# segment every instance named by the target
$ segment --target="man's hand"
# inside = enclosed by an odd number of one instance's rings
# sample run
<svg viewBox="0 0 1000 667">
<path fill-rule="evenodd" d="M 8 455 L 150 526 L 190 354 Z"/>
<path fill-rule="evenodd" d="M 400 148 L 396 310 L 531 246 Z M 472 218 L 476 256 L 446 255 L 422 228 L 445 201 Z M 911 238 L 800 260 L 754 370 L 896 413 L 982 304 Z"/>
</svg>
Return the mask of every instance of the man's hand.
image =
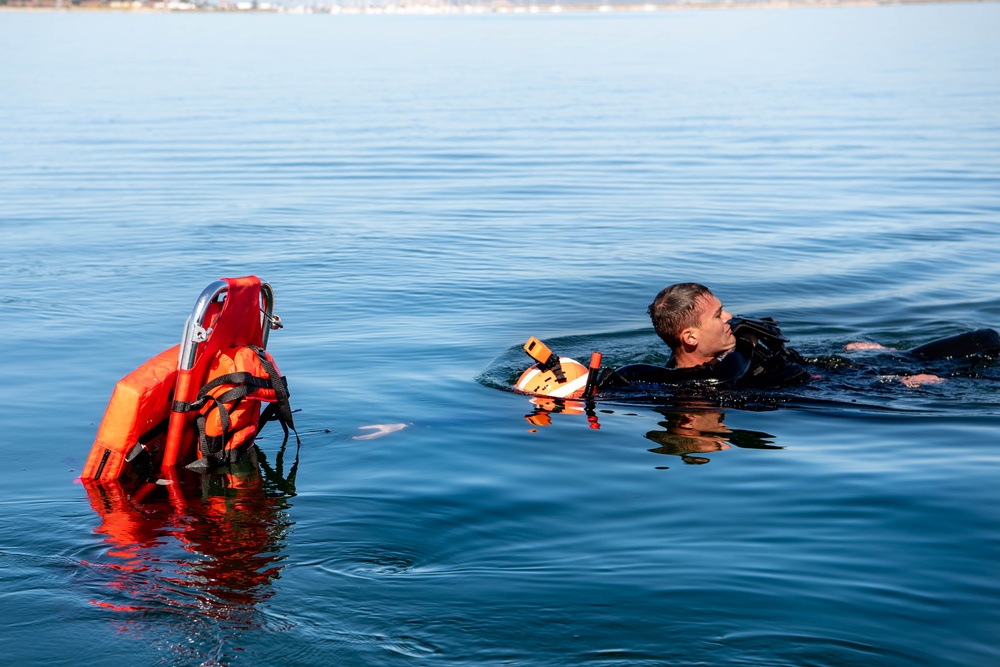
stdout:
<svg viewBox="0 0 1000 667">
<path fill-rule="evenodd" d="M 939 384 L 945 382 L 945 379 L 932 374 L 918 374 L 911 376 L 901 376 L 899 379 L 905 386 L 913 388 L 920 387 L 927 384 Z"/>
<path fill-rule="evenodd" d="M 864 341 L 859 341 L 850 343 L 844 346 L 844 350 L 849 352 L 856 351 L 869 351 L 873 350 L 888 351 L 895 349 L 893 348 L 889 348 L 876 343 Z"/>
</svg>

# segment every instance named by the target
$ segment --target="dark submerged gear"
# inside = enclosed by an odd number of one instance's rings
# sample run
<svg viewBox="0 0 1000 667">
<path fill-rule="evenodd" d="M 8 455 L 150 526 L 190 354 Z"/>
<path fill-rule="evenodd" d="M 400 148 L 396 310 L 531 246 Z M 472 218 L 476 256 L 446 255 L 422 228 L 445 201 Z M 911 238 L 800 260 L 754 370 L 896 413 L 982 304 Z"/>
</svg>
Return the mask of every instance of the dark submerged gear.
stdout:
<svg viewBox="0 0 1000 667">
<path fill-rule="evenodd" d="M 738 340 L 745 338 L 756 338 L 757 342 L 753 347 L 750 371 L 739 380 L 738 387 L 782 387 L 802 384 L 809 381 L 810 375 L 805 366 L 806 362 L 797 351 L 784 345 L 789 341 L 782 334 L 777 322 L 771 318 L 754 319 L 738 316 L 729 320 L 731 329 Z"/>
<path fill-rule="evenodd" d="M 1000 355 L 1000 334 L 993 329 L 985 328 L 969 332 L 965 332 L 926 343 L 910 350 L 908 354 L 921 360 L 930 360 L 979 356 L 995 357 Z"/>
</svg>

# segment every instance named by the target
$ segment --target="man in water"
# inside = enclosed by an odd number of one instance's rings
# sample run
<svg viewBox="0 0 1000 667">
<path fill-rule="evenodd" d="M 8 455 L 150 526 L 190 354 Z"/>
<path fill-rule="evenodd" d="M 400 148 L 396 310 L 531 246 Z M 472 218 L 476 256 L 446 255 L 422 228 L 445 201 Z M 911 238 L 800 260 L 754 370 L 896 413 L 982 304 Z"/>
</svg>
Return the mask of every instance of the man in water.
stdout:
<svg viewBox="0 0 1000 667">
<path fill-rule="evenodd" d="M 648 309 L 655 331 L 673 351 L 673 366 L 679 368 L 695 367 L 715 360 L 736 348 L 736 339 L 729 324 L 733 316 L 724 309 L 720 300 L 705 286 L 695 283 L 682 283 L 663 288 Z"/>
<path fill-rule="evenodd" d="M 803 359 L 793 350 L 787 349 L 776 323 L 768 320 L 751 321 L 740 318 L 736 319 L 725 310 L 720 300 L 706 286 L 696 283 L 682 283 L 663 288 L 648 309 L 656 332 L 671 349 L 673 356 L 666 366 L 681 383 L 701 383 L 743 387 L 787 386 L 808 382 L 810 378 Z"/>
<path fill-rule="evenodd" d="M 806 367 L 806 362 L 795 350 L 785 347 L 786 340 L 774 320 L 734 318 L 706 286 L 695 283 L 682 283 L 667 287 L 658 294 L 648 310 L 657 333 L 671 349 L 673 356 L 665 366 L 635 364 L 618 369 L 602 382 L 602 387 L 629 387 L 642 390 L 654 385 L 697 385 L 730 388 L 772 388 L 792 386 L 809 382 L 813 376 Z M 988 328 L 925 344 L 907 353 L 909 357 L 920 360 L 970 356 L 976 354 L 996 354 L 1000 349 L 1000 335 Z M 905 384 L 912 387 L 944 381 L 939 376 L 928 374 L 907 374 L 896 376 Z M 848 349 L 889 349 L 873 344 L 851 344 Z"/>
</svg>

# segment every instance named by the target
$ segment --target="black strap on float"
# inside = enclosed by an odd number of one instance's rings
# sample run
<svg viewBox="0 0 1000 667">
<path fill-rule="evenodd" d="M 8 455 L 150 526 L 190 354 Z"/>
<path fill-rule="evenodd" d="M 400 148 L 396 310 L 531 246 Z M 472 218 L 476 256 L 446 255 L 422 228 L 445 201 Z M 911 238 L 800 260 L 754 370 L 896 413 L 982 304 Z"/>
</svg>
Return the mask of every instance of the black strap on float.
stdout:
<svg viewBox="0 0 1000 667">
<path fill-rule="evenodd" d="M 289 428 L 295 433 L 297 445 L 301 444 L 300 439 L 294 426 L 293 415 L 290 404 L 286 378 L 278 373 L 274 365 L 261 348 L 252 346 L 254 350 L 271 379 L 271 386 L 275 393 L 275 401 L 271 403 L 262 411 L 258 423 L 258 433 L 268 421 L 277 420 L 281 426 L 286 440 L 289 435 Z"/>
<path fill-rule="evenodd" d="M 205 414 L 201 414 L 195 419 L 199 437 L 199 448 L 203 457 L 219 464 L 238 462 L 242 455 L 242 450 L 225 450 L 231 422 L 227 403 L 235 404 L 260 389 L 273 389 L 276 401 L 270 403 L 261 413 L 257 425 L 257 434 L 268 421 L 279 421 L 287 441 L 290 427 L 295 434 L 298 445 L 300 440 L 294 425 L 286 378 L 281 376 L 263 349 L 257 346 L 246 346 L 256 354 L 268 377 L 259 377 L 250 372 L 238 371 L 219 376 L 206 383 L 192 402 L 173 401 L 173 411 L 184 412 L 202 409 L 206 405 L 212 402 L 212 406 Z M 209 436 L 206 432 L 207 413 L 218 409 L 222 433 L 218 436 Z M 235 385 L 217 397 L 210 394 L 212 390 L 225 385 Z"/>
<path fill-rule="evenodd" d="M 237 400 L 257 389 L 267 389 L 272 388 L 272 382 L 267 378 L 261 378 L 248 372 L 235 372 L 218 376 L 202 387 L 195 400 L 190 402 L 174 401 L 171 409 L 176 412 L 186 412 L 198 410 L 211 401 L 216 402 L 220 401 L 227 402 Z M 243 396 L 232 395 L 235 390 L 230 390 L 217 398 L 211 395 L 211 390 L 224 385 L 234 385 L 238 388 L 247 388 Z"/>
<path fill-rule="evenodd" d="M 552 372 L 557 382 L 561 384 L 566 382 L 566 378 L 562 368 L 559 356 L 553 353 L 552 350 L 539 340 L 532 335 L 523 347 L 526 353 L 537 362 L 538 369 L 543 372 Z"/>
</svg>

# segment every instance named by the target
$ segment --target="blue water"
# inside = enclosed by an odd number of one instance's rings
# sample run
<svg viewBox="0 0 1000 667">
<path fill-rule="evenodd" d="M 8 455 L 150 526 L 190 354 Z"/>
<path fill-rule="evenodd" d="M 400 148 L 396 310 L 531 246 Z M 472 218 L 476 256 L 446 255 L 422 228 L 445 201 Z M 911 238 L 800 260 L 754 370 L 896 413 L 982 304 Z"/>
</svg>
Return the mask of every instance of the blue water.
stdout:
<svg viewBox="0 0 1000 667">
<path fill-rule="evenodd" d="M 573 15 L 404 17 L 0 12 L 0 306 L 6 326 L 0 409 L 3 462 L 0 489 L 0 655 L 12 665 L 790 665 L 983 666 L 1000 664 L 1000 375 L 995 367 L 915 390 L 876 376 L 851 391 L 815 388 L 821 401 L 767 409 L 678 410 L 607 402 L 597 404 L 598 430 L 583 415 L 555 414 L 547 427 L 524 420 L 535 406 L 510 391 L 523 341 L 533 334 L 580 358 L 599 348 L 609 365 L 662 354 L 644 311 L 661 286 L 686 279 L 708 283 L 732 312 L 776 317 L 797 348 L 812 355 L 836 355 L 853 339 L 904 347 L 968 329 L 1000 325 L 1000 4 L 947 5 Z M 281 449 L 280 429 L 270 425 L 258 442 L 265 483 L 255 492 L 226 494 L 216 479 L 181 507 L 160 497 L 132 504 L 90 497 L 78 478 L 115 381 L 176 341 L 198 293 L 215 278 L 248 274 L 270 281 L 285 327 L 268 344 L 290 384 L 302 446 Z M 404 427 L 374 439 L 373 423 Z"/>
</svg>

